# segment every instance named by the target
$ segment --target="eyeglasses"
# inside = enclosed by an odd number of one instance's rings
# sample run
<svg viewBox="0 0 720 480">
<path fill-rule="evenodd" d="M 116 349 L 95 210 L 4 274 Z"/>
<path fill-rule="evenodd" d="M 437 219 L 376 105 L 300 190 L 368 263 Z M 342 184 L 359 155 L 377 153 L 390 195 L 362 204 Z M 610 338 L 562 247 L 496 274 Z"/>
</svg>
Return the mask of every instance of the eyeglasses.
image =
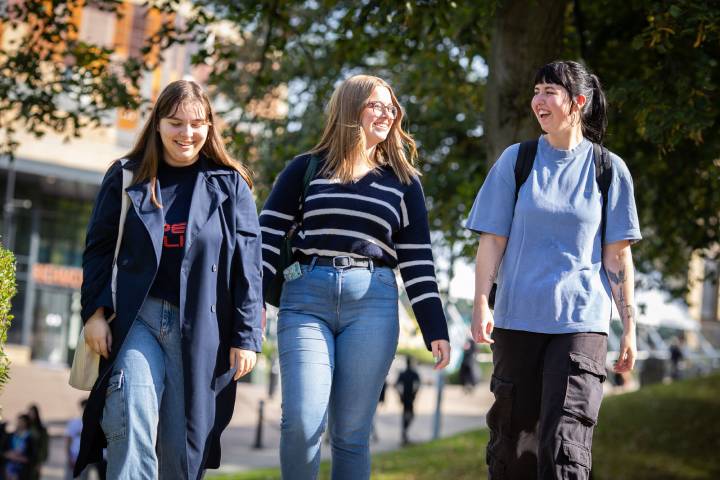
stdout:
<svg viewBox="0 0 720 480">
<path fill-rule="evenodd" d="M 367 102 L 366 107 L 371 108 L 375 114 L 375 115 L 380 116 L 384 114 L 393 119 L 397 117 L 398 112 L 398 108 L 394 105 L 386 105 L 379 101 Z"/>
</svg>

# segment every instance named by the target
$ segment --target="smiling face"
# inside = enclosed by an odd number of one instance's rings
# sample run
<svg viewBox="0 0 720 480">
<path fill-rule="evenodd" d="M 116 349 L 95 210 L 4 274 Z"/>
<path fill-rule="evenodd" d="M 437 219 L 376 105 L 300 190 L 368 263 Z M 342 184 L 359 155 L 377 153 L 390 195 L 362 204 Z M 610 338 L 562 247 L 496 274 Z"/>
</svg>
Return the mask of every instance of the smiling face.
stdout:
<svg viewBox="0 0 720 480">
<path fill-rule="evenodd" d="M 178 167 L 191 165 L 199 158 L 199 154 L 208 136 L 209 124 L 205 110 L 200 103 L 194 102 L 187 104 L 182 104 L 167 117 L 163 117 L 160 121 L 158 130 L 162 141 L 165 162 L 172 166 Z"/>
<path fill-rule="evenodd" d="M 381 86 L 376 86 L 370 96 L 367 100 L 362 112 L 360 121 L 365 135 L 366 144 L 366 148 L 371 148 L 384 141 L 387 137 L 393 124 L 395 117 L 391 115 L 389 107 L 395 107 L 393 103 L 390 91 L 387 87 Z M 373 104 L 374 108 L 367 104 Z M 378 101 L 382 106 L 377 104 Z"/>
<path fill-rule="evenodd" d="M 534 95 L 531 102 L 532 109 L 543 131 L 549 134 L 555 134 L 570 130 L 580 124 L 575 117 L 577 116 L 578 105 L 573 104 L 568 93 L 561 85 L 550 83 L 537 83 L 534 89 Z M 580 100 L 585 101 L 578 98 L 576 101 Z"/>
</svg>

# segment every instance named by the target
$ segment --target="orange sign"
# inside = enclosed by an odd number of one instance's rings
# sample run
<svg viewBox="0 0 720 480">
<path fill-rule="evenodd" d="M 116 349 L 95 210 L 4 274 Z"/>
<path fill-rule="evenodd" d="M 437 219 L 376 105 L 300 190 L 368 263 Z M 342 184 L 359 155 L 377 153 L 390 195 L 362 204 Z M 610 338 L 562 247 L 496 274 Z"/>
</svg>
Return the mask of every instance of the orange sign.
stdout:
<svg viewBox="0 0 720 480">
<path fill-rule="evenodd" d="M 39 284 L 76 289 L 80 289 L 82 281 L 82 269 L 78 267 L 61 266 L 52 264 L 35 264 L 32 268 L 32 275 L 35 282 Z"/>
</svg>

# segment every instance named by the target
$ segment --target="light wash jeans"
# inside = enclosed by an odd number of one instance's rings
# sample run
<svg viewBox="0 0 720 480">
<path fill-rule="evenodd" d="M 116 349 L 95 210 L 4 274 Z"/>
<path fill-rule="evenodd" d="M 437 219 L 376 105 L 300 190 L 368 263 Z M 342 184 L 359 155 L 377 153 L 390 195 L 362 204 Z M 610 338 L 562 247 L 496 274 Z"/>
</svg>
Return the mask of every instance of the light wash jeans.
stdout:
<svg viewBox="0 0 720 480">
<path fill-rule="evenodd" d="M 165 301 L 149 297 L 144 303 L 123 344 L 115 362 L 109 381 L 101 425 L 107 439 L 107 477 L 114 480 L 165 479 L 187 479 L 186 440 L 182 356 L 178 307 Z"/>
<path fill-rule="evenodd" d="M 393 272 L 387 267 L 371 269 L 309 266 L 302 266 L 302 277 L 284 284 L 278 323 L 278 343 L 282 385 L 282 411 L 280 453 L 282 475 L 285 480 L 312 480 L 318 476 L 321 438 L 328 418 L 332 451 L 332 478 L 336 480 L 364 480 L 370 477 L 369 439 L 374 414 L 382 387 L 396 350 L 399 330 L 398 319 L 398 293 Z"/>
</svg>

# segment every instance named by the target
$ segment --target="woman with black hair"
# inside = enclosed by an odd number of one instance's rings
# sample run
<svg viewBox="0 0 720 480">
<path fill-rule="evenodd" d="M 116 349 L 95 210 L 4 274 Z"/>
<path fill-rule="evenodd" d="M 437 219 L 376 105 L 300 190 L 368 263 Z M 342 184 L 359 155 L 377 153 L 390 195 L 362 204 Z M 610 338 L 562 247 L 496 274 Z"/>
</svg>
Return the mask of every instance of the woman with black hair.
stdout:
<svg viewBox="0 0 720 480">
<path fill-rule="evenodd" d="M 487 453 L 490 478 L 532 479 L 537 478 L 589 478 L 592 438 L 602 396 L 612 295 L 624 326 L 619 357 L 613 368 L 618 373 L 632 370 L 636 355 L 633 266 L 630 245 L 641 239 L 630 173 L 622 160 L 601 146 L 607 122 L 605 96 L 597 78 L 578 62 L 558 61 L 543 66 L 536 74 L 531 108 L 545 134 L 538 140 L 508 147 L 490 170 L 471 211 L 466 227 L 481 234 L 477 254 L 475 296 L 471 330 L 475 341 L 492 345 L 494 369 L 490 387 L 496 399 L 486 418 L 491 432 Z M 498 277 L 494 313 L 490 307 L 491 288 Z"/>
<path fill-rule="evenodd" d="M 31 467 L 31 471 L 30 475 L 32 479 L 40 479 L 42 466 L 47 461 L 49 452 L 49 437 L 47 429 L 42 421 L 38 406 L 32 403 L 29 408 L 27 414 L 30 420 L 30 426 L 29 428 L 31 436 L 36 447 L 36 453 L 34 461 Z"/>
</svg>

